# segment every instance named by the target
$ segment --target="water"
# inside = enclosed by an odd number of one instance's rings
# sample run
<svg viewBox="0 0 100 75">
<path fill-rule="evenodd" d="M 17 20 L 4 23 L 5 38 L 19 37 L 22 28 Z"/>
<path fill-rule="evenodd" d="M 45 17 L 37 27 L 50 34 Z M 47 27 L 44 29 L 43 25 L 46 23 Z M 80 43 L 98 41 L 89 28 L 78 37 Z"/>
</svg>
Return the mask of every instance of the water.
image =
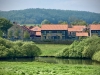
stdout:
<svg viewBox="0 0 100 75">
<path fill-rule="evenodd" d="M 35 60 L 36 61 L 49 63 L 53 63 L 60 64 L 58 63 L 63 64 L 80 64 L 83 65 L 81 64 L 88 65 L 100 65 L 100 62 L 93 61 L 90 59 L 60 59 L 52 57 L 36 57 Z"/>
<path fill-rule="evenodd" d="M 60 59 L 52 57 L 37 57 L 33 58 L 20 58 L 12 59 L 0 60 L 0 61 L 4 61 L 15 62 L 32 62 L 36 61 L 41 62 L 51 63 L 58 64 L 79 64 L 83 65 L 81 64 L 88 65 L 100 65 L 100 62 L 96 62 L 89 59 Z"/>
</svg>

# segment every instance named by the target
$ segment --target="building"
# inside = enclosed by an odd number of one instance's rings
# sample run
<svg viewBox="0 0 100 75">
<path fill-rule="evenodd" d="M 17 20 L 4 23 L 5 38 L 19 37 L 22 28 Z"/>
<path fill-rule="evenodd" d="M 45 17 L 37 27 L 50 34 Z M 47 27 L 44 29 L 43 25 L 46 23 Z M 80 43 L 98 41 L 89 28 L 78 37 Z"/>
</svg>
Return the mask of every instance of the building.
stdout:
<svg viewBox="0 0 100 75">
<path fill-rule="evenodd" d="M 68 25 L 64 25 L 56 24 L 50 24 L 48 25 L 42 25 L 41 28 L 41 40 L 66 40 L 68 37 Z"/>
<path fill-rule="evenodd" d="M 39 39 L 40 41 L 41 37 L 41 28 L 37 26 L 32 27 L 34 26 L 24 26 L 26 25 L 22 26 L 21 26 L 16 23 L 14 23 L 12 27 L 8 29 L 8 38 L 12 40 L 14 40 L 18 39 L 23 40 L 25 38 L 24 33 L 26 33 L 30 36 L 29 37 L 28 39 L 34 40 L 32 39 L 36 40 Z"/>
<path fill-rule="evenodd" d="M 34 27 L 29 30 L 32 31 L 34 34 L 30 36 L 34 36 L 31 38 L 35 40 L 40 40 L 41 38 L 41 28 L 37 26 Z"/>
<path fill-rule="evenodd" d="M 66 23 L 66 25 L 58 24 L 47 24 L 40 26 L 42 27 L 34 26 L 24 26 L 26 25 L 22 26 L 18 25 L 19 24 L 14 23 L 12 27 L 8 29 L 8 38 L 12 40 L 17 39 L 23 40 L 24 38 L 24 34 L 26 31 L 29 35 L 29 39 L 36 41 L 39 40 L 39 41 L 42 40 L 67 40 L 71 39 L 72 40 L 76 40 L 80 38 L 81 37 L 86 37 L 96 35 L 100 37 L 100 24 L 95 24 L 97 25 L 93 24 L 89 25 L 88 27 L 79 25 L 72 26 L 68 26 Z"/>
<path fill-rule="evenodd" d="M 12 27 L 8 29 L 8 38 L 12 40 L 17 39 L 23 39 L 23 28 L 19 25 L 15 23 L 14 23 Z"/>
<path fill-rule="evenodd" d="M 89 24 L 90 33 L 89 31 L 90 35 L 91 36 L 96 35 L 100 37 L 100 24 L 91 24 L 90 26 Z"/>
<path fill-rule="evenodd" d="M 85 33 L 86 26 L 76 25 L 74 26 L 72 26 L 68 28 L 68 35 L 69 39 L 74 39 L 72 40 L 77 39 L 79 38 L 76 38 L 79 37 L 79 36 L 80 35 L 80 36 L 84 36 L 84 31 Z M 78 37 L 77 35 L 77 33 L 78 35 L 79 33 Z M 88 34 L 88 33 L 87 32 L 87 34 Z"/>
<path fill-rule="evenodd" d="M 76 32 L 76 35 L 77 39 L 82 38 L 88 37 L 88 35 L 89 37 L 88 32 Z"/>
</svg>

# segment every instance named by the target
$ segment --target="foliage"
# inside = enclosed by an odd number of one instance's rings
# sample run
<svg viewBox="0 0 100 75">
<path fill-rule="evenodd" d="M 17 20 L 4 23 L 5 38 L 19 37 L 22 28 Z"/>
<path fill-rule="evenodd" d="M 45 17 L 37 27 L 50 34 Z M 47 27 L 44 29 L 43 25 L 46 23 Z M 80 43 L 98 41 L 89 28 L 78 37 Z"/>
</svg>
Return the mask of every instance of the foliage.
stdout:
<svg viewBox="0 0 100 75">
<path fill-rule="evenodd" d="M 50 22 L 49 21 L 45 19 L 45 20 L 42 21 L 41 24 L 50 24 Z"/>
<path fill-rule="evenodd" d="M 69 24 L 65 21 L 58 21 L 58 24 Z"/>
<path fill-rule="evenodd" d="M 32 57 L 40 55 L 41 53 L 40 49 L 34 44 L 30 43 L 26 43 L 22 45 L 22 51 L 26 52 L 24 54 L 29 57 Z"/>
<path fill-rule="evenodd" d="M 97 56 L 97 54 L 94 53 L 98 53 L 96 52 L 100 51 L 100 37 L 94 36 L 89 38 L 88 38 L 78 41 L 74 41 L 70 46 L 65 48 L 64 50 L 63 48 L 63 51 L 58 53 L 57 57 L 63 57 L 76 58 L 89 58 L 93 59 L 91 58 L 96 56 L 95 55 Z"/>
<path fill-rule="evenodd" d="M 95 60 L 100 62 L 100 50 L 94 54 L 92 58 L 92 60 Z M 99 46 L 100 46 L 100 45 L 99 44 Z"/>
<path fill-rule="evenodd" d="M 85 21 L 81 20 L 76 20 L 70 23 L 73 25 L 87 25 L 87 23 Z"/>
<path fill-rule="evenodd" d="M 41 54 L 41 50 L 32 42 L 28 42 L 18 41 L 13 42 L 2 38 L 0 38 L 0 58 L 7 57 L 5 58 L 10 58 L 23 57 L 33 57 L 37 56 Z"/>
<path fill-rule="evenodd" d="M 30 34 L 26 31 L 24 33 L 24 39 L 29 39 L 30 38 Z"/>
<path fill-rule="evenodd" d="M 39 62 L 0 62 L 0 75 L 100 75 L 100 64 L 99 66 L 93 65 L 75 65 L 77 64 L 74 65 L 69 64 L 71 65 L 68 64 L 54 64 Z"/>
<path fill-rule="evenodd" d="M 11 31 L 8 32 L 8 37 L 11 38 L 13 34 L 13 32 Z"/>
<path fill-rule="evenodd" d="M 4 36 L 3 35 L 3 33 L 0 29 L 0 37 Z"/>
<path fill-rule="evenodd" d="M 100 14 L 96 13 L 82 11 L 78 11 L 64 10 L 49 9 L 42 9 L 36 8 L 38 9 L 31 9 L 19 10 L 5 11 L 0 11 L 0 17 L 4 17 L 8 19 L 13 22 L 17 22 L 21 24 L 41 24 L 42 21 L 46 19 L 50 21 L 51 23 L 55 24 L 59 23 L 57 22 L 61 20 L 63 21 L 67 21 L 68 23 L 69 24 L 75 20 L 77 19 L 80 20 L 84 20 L 84 21 L 88 23 L 86 24 L 92 24 L 93 21 L 95 21 L 99 22 L 100 20 Z"/>
<path fill-rule="evenodd" d="M 4 31 L 2 32 L 7 32 L 7 31 L 12 25 L 12 23 L 8 20 L 4 18 L 0 18 L 0 30 Z"/>
<path fill-rule="evenodd" d="M 15 38 L 18 38 L 19 37 L 19 33 L 17 29 L 14 33 Z"/>
</svg>

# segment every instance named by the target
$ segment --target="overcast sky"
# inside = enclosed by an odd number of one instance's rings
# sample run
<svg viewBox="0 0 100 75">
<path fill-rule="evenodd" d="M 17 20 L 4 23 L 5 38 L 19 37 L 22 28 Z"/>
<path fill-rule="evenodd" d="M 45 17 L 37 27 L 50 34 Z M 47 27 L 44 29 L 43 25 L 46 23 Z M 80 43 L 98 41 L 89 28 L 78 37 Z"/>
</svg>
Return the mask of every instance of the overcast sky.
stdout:
<svg viewBox="0 0 100 75">
<path fill-rule="evenodd" d="M 25 9 L 32 8 L 40 8 L 51 9 L 55 9 L 70 10 L 75 10 L 84 11 L 88 11 L 93 12 L 100 13 L 100 0 L 0 0 L 0 10 L 4 11 L 15 10 Z"/>
</svg>

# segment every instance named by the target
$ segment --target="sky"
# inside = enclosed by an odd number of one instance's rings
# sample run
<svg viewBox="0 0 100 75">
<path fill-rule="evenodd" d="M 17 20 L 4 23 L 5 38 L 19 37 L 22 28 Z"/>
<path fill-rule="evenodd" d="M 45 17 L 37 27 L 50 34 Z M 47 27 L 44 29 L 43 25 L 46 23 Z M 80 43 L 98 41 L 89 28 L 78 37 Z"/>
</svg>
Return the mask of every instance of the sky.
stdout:
<svg viewBox="0 0 100 75">
<path fill-rule="evenodd" d="M 21 10 L 31 8 L 41 8 L 50 9 L 54 9 L 69 10 L 74 10 L 83 11 L 87 11 L 91 12 L 100 13 L 100 0 L 0 0 L 0 10 L 3 11 L 17 10 Z"/>
</svg>

